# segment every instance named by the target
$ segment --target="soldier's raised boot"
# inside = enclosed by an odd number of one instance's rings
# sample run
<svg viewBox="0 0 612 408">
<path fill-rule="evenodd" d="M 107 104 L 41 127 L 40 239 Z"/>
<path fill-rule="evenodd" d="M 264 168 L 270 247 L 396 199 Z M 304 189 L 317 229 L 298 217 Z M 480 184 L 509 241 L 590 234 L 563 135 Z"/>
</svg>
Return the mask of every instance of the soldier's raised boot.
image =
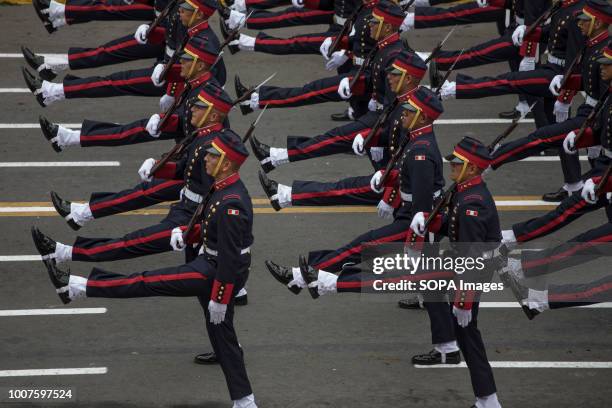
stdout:
<svg viewBox="0 0 612 408">
<path fill-rule="evenodd" d="M 70 283 L 70 270 L 64 271 L 58 268 L 56 263 L 48 263 L 46 264 L 49 277 L 56 290 L 56 292 L 63 304 L 67 304 L 71 302 L 70 295 L 69 291 L 70 291 L 69 285 Z"/>
<path fill-rule="evenodd" d="M 281 207 L 278 198 L 278 183 L 275 181 L 268 178 L 264 172 L 260 170 L 259 173 L 259 180 L 266 195 L 269 199 L 273 208 L 277 211 L 281 211 Z"/>
<path fill-rule="evenodd" d="M 46 107 L 43 96 L 42 89 L 42 80 L 31 73 L 24 67 L 22 67 L 22 74 L 27 87 L 35 96 L 37 101 L 42 107 Z"/>
<path fill-rule="evenodd" d="M 59 126 L 52 123 L 45 117 L 41 115 L 39 118 L 39 123 L 44 136 L 51 144 L 53 150 L 59 153 L 63 150 L 59 145 L 58 140 L 58 134 Z"/>
<path fill-rule="evenodd" d="M 235 75 L 234 84 L 237 97 L 240 98 L 248 92 L 248 88 L 246 87 L 242 84 L 238 75 Z M 253 112 L 253 109 L 245 102 L 251 102 L 248 100 L 240 104 L 239 107 L 243 115 L 246 115 Z"/>
<path fill-rule="evenodd" d="M 270 155 L 270 146 L 260 142 L 253 134 L 250 139 L 250 144 L 254 155 L 259 161 L 262 168 L 265 173 L 269 173 L 270 171 L 274 170 L 275 166 L 272 163 Z"/>
<path fill-rule="evenodd" d="M 318 272 L 307 263 L 306 258 L 302 255 L 300 255 L 299 260 L 299 266 L 302 278 L 306 284 L 308 288 L 310 294 L 313 299 L 317 299 L 320 295 L 318 291 L 318 283 L 317 285 Z"/>
<path fill-rule="evenodd" d="M 22 45 L 21 50 L 27 64 L 33 69 L 37 71 L 40 78 L 49 81 L 53 80 L 59 72 L 69 69 L 69 64 L 68 55 L 64 54 L 53 56 L 47 56 L 37 55 L 28 48 Z"/>
<path fill-rule="evenodd" d="M 76 231 L 82 227 L 73 219 L 71 212 L 71 202 L 67 200 L 62 199 L 56 192 L 52 191 L 50 193 L 51 200 L 54 207 L 60 216 L 62 216 L 66 221 L 70 228 Z"/>
<path fill-rule="evenodd" d="M 412 364 L 417 365 L 424 365 L 431 366 L 429 365 L 452 364 L 459 364 L 461 361 L 461 355 L 459 350 L 452 352 L 446 353 L 442 353 L 434 348 L 429 353 L 418 355 L 412 356 Z"/>
<path fill-rule="evenodd" d="M 265 264 L 267 268 L 273 277 L 279 282 L 284 285 L 286 285 L 291 292 L 297 295 L 301 292 L 302 288 L 296 284 L 297 285 L 290 285 L 290 283 L 296 281 L 293 268 L 288 267 L 279 265 L 269 260 L 265 260 Z M 299 279 L 296 280 L 299 281 Z"/>
<path fill-rule="evenodd" d="M 48 33 L 52 33 L 56 30 L 53 25 L 49 18 L 49 14 L 50 0 L 33 0 L 32 3 L 33 6 L 37 15 L 43 24 Z"/>
</svg>

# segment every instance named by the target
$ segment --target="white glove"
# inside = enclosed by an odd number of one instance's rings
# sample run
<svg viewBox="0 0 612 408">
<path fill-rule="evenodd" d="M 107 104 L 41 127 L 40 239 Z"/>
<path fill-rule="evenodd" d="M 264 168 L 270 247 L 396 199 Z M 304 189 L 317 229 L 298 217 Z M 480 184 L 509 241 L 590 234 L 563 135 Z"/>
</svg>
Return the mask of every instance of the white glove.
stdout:
<svg viewBox="0 0 612 408">
<path fill-rule="evenodd" d="M 209 300 L 208 308 L 210 315 L 210 323 L 217 325 L 221 323 L 225 320 L 225 316 L 227 308 L 227 305 L 218 303 L 213 300 Z"/>
<path fill-rule="evenodd" d="M 333 53 L 331 57 L 326 63 L 326 69 L 329 70 L 333 70 L 343 65 L 349 59 L 346 55 L 346 51 L 345 50 L 341 50 Z"/>
<path fill-rule="evenodd" d="M 536 61 L 535 57 L 524 57 L 521 61 L 519 67 L 519 71 L 523 72 L 526 71 L 530 71 L 535 70 Z"/>
<path fill-rule="evenodd" d="M 171 107 L 175 100 L 176 99 L 172 96 L 165 94 L 160 98 L 159 105 L 162 112 L 167 112 L 170 107 Z"/>
<path fill-rule="evenodd" d="M 233 4 L 230 7 L 231 10 L 235 10 L 243 13 L 247 11 L 246 0 L 235 0 Z"/>
<path fill-rule="evenodd" d="M 325 59 L 326 60 L 330 59 L 328 57 L 329 49 L 332 43 L 333 42 L 332 37 L 327 37 L 322 43 L 320 47 L 320 52 Z"/>
<path fill-rule="evenodd" d="M 171 234 L 170 245 L 174 251 L 182 251 L 184 250 L 186 246 L 183 239 L 183 232 L 180 227 L 177 227 L 172 230 Z"/>
<path fill-rule="evenodd" d="M 569 154 L 576 154 L 575 143 L 575 141 L 576 135 L 574 131 L 570 131 L 566 136 L 563 142 L 563 147 L 565 152 Z"/>
<path fill-rule="evenodd" d="M 377 110 L 378 106 L 376 99 L 372 98 L 371 98 L 368 103 L 368 110 L 374 112 Z"/>
<path fill-rule="evenodd" d="M 370 186 L 372 190 L 373 191 L 380 194 L 384 191 L 384 187 L 380 185 L 380 189 L 378 188 L 377 187 L 381 180 L 383 175 L 382 171 L 378 170 L 373 176 L 370 181 Z"/>
<path fill-rule="evenodd" d="M 405 17 L 400 26 L 400 31 L 403 32 L 408 31 L 414 28 L 415 13 L 413 12 L 408 12 Z"/>
<path fill-rule="evenodd" d="M 559 96 L 561 89 L 563 75 L 556 75 L 551 81 L 549 87 L 550 92 L 555 96 Z"/>
<path fill-rule="evenodd" d="M 380 200 L 377 207 L 378 211 L 378 216 L 384 219 L 391 219 L 393 218 L 393 214 L 394 208 L 388 204 L 383 200 Z"/>
<path fill-rule="evenodd" d="M 472 314 L 471 309 L 469 310 L 461 309 L 454 306 L 453 307 L 453 315 L 455 316 L 460 327 L 464 328 L 468 326 L 472 319 Z"/>
<path fill-rule="evenodd" d="M 338 87 L 338 93 L 342 99 L 349 99 L 352 95 L 350 88 L 350 79 L 347 77 L 342 79 Z"/>
<path fill-rule="evenodd" d="M 160 82 L 160 78 L 161 74 L 164 69 L 165 65 L 163 64 L 157 64 L 155 67 L 151 76 L 151 79 L 153 83 L 156 87 L 161 87 L 165 84 L 165 80 L 164 80 Z"/>
<path fill-rule="evenodd" d="M 364 148 L 364 138 L 361 134 L 357 134 L 357 135 L 354 139 L 352 144 L 352 148 L 355 154 L 359 156 L 363 156 L 367 153 L 366 152 Z"/>
<path fill-rule="evenodd" d="M 374 162 L 378 162 L 382 160 L 383 158 L 384 152 L 384 148 L 382 147 L 371 147 L 370 149 L 370 153 L 371 157 Z"/>
<path fill-rule="evenodd" d="M 488 0 L 478 0 L 476 1 L 478 5 L 480 8 L 487 7 L 488 5 Z"/>
<path fill-rule="evenodd" d="M 419 212 L 414 215 L 410 225 L 410 227 L 416 234 L 420 236 L 424 236 L 425 232 L 425 217 L 423 212 Z"/>
<path fill-rule="evenodd" d="M 595 186 L 596 186 L 591 177 L 584 184 L 581 193 L 582 198 L 587 202 L 591 204 L 595 204 L 596 203 L 598 199 L 595 193 Z"/>
<path fill-rule="evenodd" d="M 293 7 L 299 8 L 303 8 L 304 6 L 304 0 L 292 0 L 292 3 Z"/>
<path fill-rule="evenodd" d="M 515 46 L 519 47 L 522 45 L 525 32 L 526 32 L 526 26 L 524 25 L 519 25 L 514 31 L 512 35 L 512 41 Z"/>
<path fill-rule="evenodd" d="M 230 13 L 230 17 L 226 20 L 225 21 L 227 25 L 231 30 L 235 30 L 243 25 L 246 19 L 246 15 L 237 11 L 231 9 Z"/>
<path fill-rule="evenodd" d="M 143 163 L 140 168 L 139 167 L 138 173 L 142 181 L 151 181 L 152 178 L 150 172 L 156 161 L 152 158 L 147 158 Z"/>
<path fill-rule="evenodd" d="M 156 138 L 159 137 L 161 133 L 159 129 L 159 126 L 161 119 L 159 114 L 153 114 L 148 121 L 146 126 L 146 130 L 151 136 Z"/>
<path fill-rule="evenodd" d="M 559 101 L 556 101 L 554 105 L 554 111 L 553 111 L 555 115 L 557 123 L 559 123 L 563 122 L 567 120 L 569 115 L 569 111 L 571 104 L 569 104 L 563 103 Z"/>
<path fill-rule="evenodd" d="M 149 25 L 147 24 L 141 24 L 137 29 L 135 32 L 134 37 L 137 42 L 142 45 L 147 44 L 148 39 L 146 35 L 148 28 L 149 30 Z"/>
</svg>

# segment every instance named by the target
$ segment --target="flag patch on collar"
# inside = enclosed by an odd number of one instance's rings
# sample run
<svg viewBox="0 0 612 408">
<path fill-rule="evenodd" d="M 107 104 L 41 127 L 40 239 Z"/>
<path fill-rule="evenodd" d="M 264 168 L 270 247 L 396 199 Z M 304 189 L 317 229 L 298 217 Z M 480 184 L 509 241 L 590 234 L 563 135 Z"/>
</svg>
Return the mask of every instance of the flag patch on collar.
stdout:
<svg viewBox="0 0 612 408">
<path fill-rule="evenodd" d="M 228 209 L 227 212 L 228 215 L 239 215 L 239 210 L 235 209 Z"/>
<path fill-rule="evenodd" d="M 414 158 L 416 160 L 422 161 L 426 160 L 426 156 L 424 155 L 415 155 Z"/>
<path fill-rule="evenodd" d="M 478 211 L 474 210 L 468 210 L 470 209 L 466 210 L 466 215 L 471 216 L 478 216 Z"/>
</svg>

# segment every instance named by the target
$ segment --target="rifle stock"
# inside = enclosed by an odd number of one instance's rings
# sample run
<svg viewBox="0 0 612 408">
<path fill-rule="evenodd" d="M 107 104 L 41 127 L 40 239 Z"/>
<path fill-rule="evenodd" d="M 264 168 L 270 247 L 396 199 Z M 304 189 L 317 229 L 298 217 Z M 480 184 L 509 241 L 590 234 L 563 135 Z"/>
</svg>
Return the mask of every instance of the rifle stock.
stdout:
<svg viewBox="0 0 612 408">
<path fill-rule="evenodd" d="M 562 1 L 558 1 L 553 4 L 533 22 L 530 26 L 525 29 L 524 38 L 527 37 L 545 21 L 552 17 L 552 16 L 558 12 L 561 8 Z"/>
<path fill-rule="evenodd" d="M 352 26 L 356 18 L 363 8 L 365 4 L 361 3 L 355 10 L 351 15 L 345 22 L 342 28 L 328 49 L 327 58 L 331 58 L 331 56 L 334 52 L 338 50 L 340 44 L 344 36 L 349 34 Z"/>
<path fill-rule="evenodd" d="M 593 125 L 594 122 L 601 112 L 609 99 L 611 93 L 608 93 L 604 99 L 600 99 L 581 126 L 574 140 L 574 144 L 577 145 L 579 140 L 582 138 L 587 128 Z"/>
<path fill-rule="evenodd" d="M 441 198 L 437 203 L 435 207 L 434 207 L 426 220 L 424 225 L 426 229 L 439 213 L 445 209 L 450 203 L 455 192 L 457 184 L 455 181 L 444 193 Z"/>
<path fill-rule="evenodd" d="M 152 22 L 149 26 L 146 33 L 146 36 L 148 39 L 151 33 L 156 27 L 160 25 L 163 20 L 167 17 L 169 13 L 174 7 L 178 1 L 179 0 L 171 0 L 155 19 Z"/>
<path fill-rule="evenodd" d="M 169 151 L 158 161 L 155 164 L 152 168 L 150 174 L 154 176 L 155 173 L 160 169 L 169 161 L 173 158 L 182 153 L 185 147 L 190 144 L 197 134 L 199 130 L 195 130 L 189 135 L 185 137 L 179 142 Z"/>
<path fill-rule="evenodd" d="M 595 187 L 595 191 L 596 195 L 600 195 L 603 188 L 604 188 L 612 174 L 612 164 L 609 164 L 601 179 Z"/>
</svg>

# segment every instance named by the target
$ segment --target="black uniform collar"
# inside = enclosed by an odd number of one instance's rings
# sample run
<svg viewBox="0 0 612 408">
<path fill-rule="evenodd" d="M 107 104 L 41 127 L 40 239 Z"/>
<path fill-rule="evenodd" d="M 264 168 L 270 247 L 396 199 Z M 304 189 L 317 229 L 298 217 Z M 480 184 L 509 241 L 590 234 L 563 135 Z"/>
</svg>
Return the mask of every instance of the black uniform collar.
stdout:
<svg viewBox="0 0 612 408">
<path fill-rule="evenodd" d="M 214 187 L 216 191 L 221 190 L 235 183 L 239 180 L 240 180 L 240 176 L 239 173 L 233 173 L 233 174 L 229 176 L 222 180 L 216 181 L 215 182 Z"/>
<path fill-rule="evenodd" d="M 413 140 L 423 135 L 427 134 L 431 134 L 433 131 L 433 125 L 431 124 L 424 127 L 414 130 L 410 132 L 410 139 Z"/>
<path fill-rule="evenodd" d="M 609 35 L 608 31 L 604 31 L 592 39 L 590 39 L 587 43 L 587 47 L 591 47 L 595 46 L 608 39 Z"/>
<path fill-rule="evenodd" d="M 209 125 L 202 128 L 198 130 L 197 138 L 202 137 L 214 132 L 219 131 L 223 129 L 223 124 L 221 123 L 216 123 Z"/>
<path fill-rule="evenodd" d="M 481 184 L 483 181 L 481 174 L 471 179 L 463 182 L 457 185 L 457 190 L 458 192 L 462 192 L 475 186 Z"/>
<path fill-rule="evenodd" d="M 567 8 L 574 5 L 583 0 L 563 0 L 562 2 L 562 6 L 563 8 Z"/>
<path fill-rule="evenodd" d="M 189 81 L 190 84 L 192 88 L 193 89 L 197 87 L 210 79 L 212 75 L 211 75 L 210 71 L 207 72 L 194 79 Z"/>
<path fill-rule="evenodd" d="M 190 38 L 194 36 L 200 32 L 209 28 L 209 24 L 207 20 L 202 22 L 201 22 L 194 26 L 189 29 L 188 30 L 188 35 Z"/>
<path fill-rule="evenodd" d="M 377 46 L 379 50 L 380 49 L 384 48 L 400 40 L 400 37 L 399 32 L 396 32 L 382 40 L 378 42 Z"/>
</svg>

